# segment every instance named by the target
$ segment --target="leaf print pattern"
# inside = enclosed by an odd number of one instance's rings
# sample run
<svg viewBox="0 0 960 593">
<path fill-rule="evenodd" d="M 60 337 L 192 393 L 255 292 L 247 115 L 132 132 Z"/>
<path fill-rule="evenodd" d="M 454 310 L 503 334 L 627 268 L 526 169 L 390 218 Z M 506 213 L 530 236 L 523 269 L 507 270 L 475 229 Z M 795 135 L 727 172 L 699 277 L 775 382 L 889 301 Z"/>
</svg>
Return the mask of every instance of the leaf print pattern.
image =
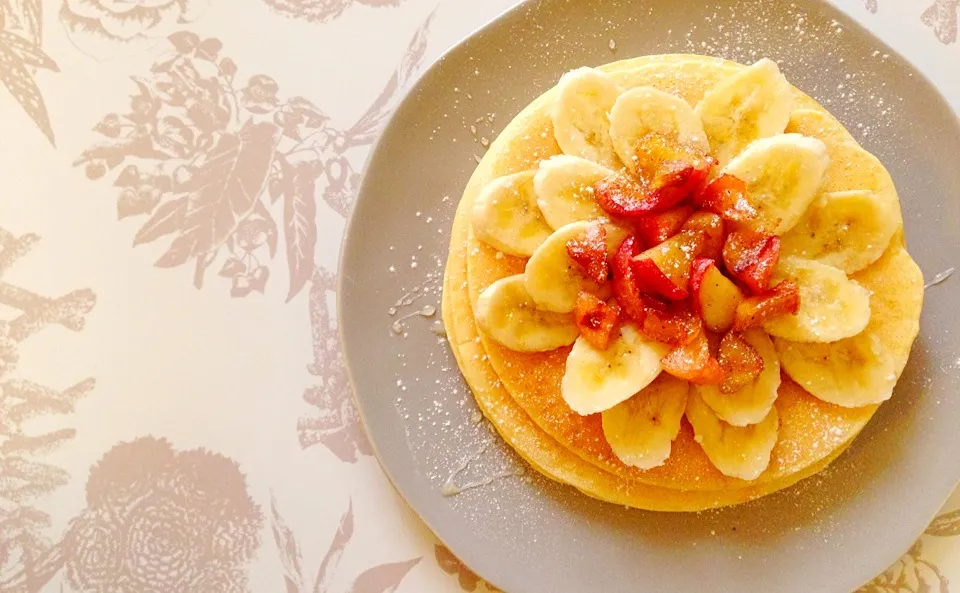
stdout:
<svg viewBox="0 0 960 593">
<path fill-rule="evenodd" d="M 921 22 L 932 29 L 937 38 L 941 43 L 948 44 L 954 43 L 957 39 L 958 23 L 958 11 L 960 11 L 960 0 L 934 0 L 934 3 L 924 10 L 921 16 Z"/>
<path fill-rule="evenodd" d="M 451 550 L 440 544 L 435 544 L 435 556 L 438 566 L 446 573 L 457 577 L 458 583 L 461 589 L 471 593 L 485 588 L 488 592 L 500 593 L 500 590 L 494 587 L 482 579 L 452 554 Z"/>
<path fill-rule="evenodd" d="M 116 591 L 136 591 L 146 593 L 165 593 L 173 591 L 203 591 L 207 593 L 239 593 L 249 591 L 245 568 L 258 548 L 262 517 L 259 507 L 249 498 L 245 478 L 233 460 L 202 449 L 178 452 L 165 440 L 145 437 L 112 447 L 91 471 L 86 490 L 88 507 L 71 522 L 60 545 L 67 582 L 74 591 L 86 593 L 112 593 Z"/>
<path fill-rule="evenodd" d="M 312 273 L 309 304 L 313 343 L 314 362 L 307 369 L 320 382 L 305 389 L 303 399 L 316 409 L 315 415 L 301 418 L 297 426 L 301 446 L 307 448 L 316 444 L 323 444 L 342 461 L 354 463 L 363 455 L 372 455 L 372 449 L 364 431 L 350 392 L 350 387 L 340 349 L 334 313 L 330 310 L 329 299 L 336 292 L 336 276 L 328 270 L 318 268 Z M 398 67 L 376 99 L 355 124 L 345 131 L 329 130 L 327 143 L 318 148 L 325 174 L 319 181 L 327 183 L 322 196 L 328 207 L 342 217 L 346 217 L 355 197 L 359 175 L 354 172 L 346 154 L 349 150 L 371 144 L 395 105 L 403 88 L 410 82 L 422 64 L 433 14 L 432 12 L 415 32 Z M 289 195 L 293 182 L 276 181 L 270 193 Z M 294 176 L 287 175 L 283 179 L 293 180 Z"/>
<path fill-rule="evenodd" d="M 925 532 L 926 534 L 941 537 L 949 537 L 960 536 L 960 509 L 941 515 L 935 519 Z"/>
<path fill-rule="evenodd" d="M 35 4 L 33 0 L 4 0 L 0 7 L 0 82 L 9 92 L 52 144 L 54 144 L 54 135 L 44 100 L 34 77 L 34 72 L 39 69 L 59 72 L 56 63 L 41 50 L 40 42 L 39 4 Z"/>
<path fill-rule="evenodd" d="M 170 239 L 155 265 L 160 268 L 174 268 L 193 263 L 193 285 L 201 289 L 211 265 L 220 278 L 230 281 L 230 295 L 237 298 L 266 291 L 270 275 L 269 262 L 276 256 L 279 234 L 276 218 L 282 208 L 290 278 L 287 300 L 297 297 L 312 276 L 316 243 L 315 192 L 316 180 L 326 173 L 314 145 L 330 136 L 326 116 L 308 100 L 299 96 L 281 100 L 277 83 L 267 75 L 253 75 L 243 84 L 237 76 L 237 66 L 229 57 L 221 56 L 222 43 L 215 38 L 202 39 L 192 32 L 176 32 L 167 39 L 172 49 L 155 62 L 148 76 L 133 78 L 137 89 L 126 113 L 107 114 L 93 130 L 105 140 L 85 150 L 75 162 L 93 180 L 112 174 L 117 194 L 117 219 L 147 217 L 135 235 L 134 246 Z M 276 204 L 278 196 L 285 195 L 284 204 Z"/>
<path fill-rule="evenodd" d="M 272 506 L 272 530 L 281 565 L 283 569 L 285 589 L 286 593 L 334 593 L 331 584 L 336 574 L 340 558 L 353 537 L 353 525 L 354 519 L 352 502 L 348 505 L 326 554 L 321 562 L 317 576 L 311 581 L 305 577 L 299 544 L 296 537 L 279 512 L 275 500 Z M 360 573 L 349 587 L 343 593 L 394 593 L 411 569 L 419 563 L 420 557 L 406 561 L 381 564 L 369 568 Z"/>
<path fill-rule="evenodd" d="M 17 376 L 21 345 L 32 336 L 52 325 L 78 332 L 84 328 L 86 316 L 93 308 L 97 299 L 89 289 L 77 290 L 60 297 L 47 297 L 1 279 L 39 242 L 39 237 L 32 234 L 17 236 L 5 229 L 0 229 L 0 303 L 5 311 L 14 311 L 13 317 L 0 320 L 0 591 L 40 591 L 59 568 L 55 545 L 44 535 L 51 525 L 51 516 L 33 505 L 68 482 L 70 475 L 62 469 L 39 460 L 43 456 L 60 448 L 75 437 L 76 431 L 71 428 L 36 430 L 30 421 L 43 420 L 47 424 L 56 416 L 72 413 L 77 402 L 93 389 L 95 382 L 89 378 L 61 390 Z"/>
<path fill-rule="evenodd" d="M 399 6 L 403 0 L 263 0 L 270 6 L 279 13 L 292 18 L 297 18 L 317 23 L 324 23 L 339 17 L 344 11 L 356 1 L 357 4 L 373 7 L 392 7 Z"/>
</svg>

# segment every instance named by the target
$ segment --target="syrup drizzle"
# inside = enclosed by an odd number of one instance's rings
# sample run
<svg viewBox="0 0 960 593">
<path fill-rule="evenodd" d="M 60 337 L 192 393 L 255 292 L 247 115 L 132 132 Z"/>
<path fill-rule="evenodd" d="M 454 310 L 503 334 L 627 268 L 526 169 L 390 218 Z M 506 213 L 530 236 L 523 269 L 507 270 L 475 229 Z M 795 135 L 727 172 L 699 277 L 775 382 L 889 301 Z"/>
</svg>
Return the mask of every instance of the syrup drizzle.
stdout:
<svg viewBox="0 0 960 593">
<path fill-rule="evenodd" d="M 927 289 L 937 285 L 945 281 L 952 276 L 956 272 L 956 268 L 952 267 L 934 276 L 931 281 L 924 285 L 924 289 Z"/>
</svg>

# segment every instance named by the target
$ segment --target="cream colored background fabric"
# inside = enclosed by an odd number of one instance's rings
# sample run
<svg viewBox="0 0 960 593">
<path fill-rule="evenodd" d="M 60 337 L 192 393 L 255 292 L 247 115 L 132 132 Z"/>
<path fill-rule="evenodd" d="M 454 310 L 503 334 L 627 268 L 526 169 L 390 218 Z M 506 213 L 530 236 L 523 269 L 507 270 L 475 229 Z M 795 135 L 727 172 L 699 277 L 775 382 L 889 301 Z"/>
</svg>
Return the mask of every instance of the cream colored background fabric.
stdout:
<svg viewBox="0 0 960 593">
<path fill-rule="evenodd" d="M 351 593 L 484 591 L 486 586 L 443 549 L 394 492 L 372 456 L 352 404 L 337 344 L 333 307 L 337 250 L 364 156 L 408 82 L 444 50 L 513 2 L 506 0 L 190 0 L 0 0 L 0 464 L 0 592 L 226 592 Z M 845 0 L 840 6 L 908 56 L 960 105 L 958 0 Z M 958 495 L 905 559 L 867 589 L 879 593 L 960 590 L 960 499 Z"/>
</svg>

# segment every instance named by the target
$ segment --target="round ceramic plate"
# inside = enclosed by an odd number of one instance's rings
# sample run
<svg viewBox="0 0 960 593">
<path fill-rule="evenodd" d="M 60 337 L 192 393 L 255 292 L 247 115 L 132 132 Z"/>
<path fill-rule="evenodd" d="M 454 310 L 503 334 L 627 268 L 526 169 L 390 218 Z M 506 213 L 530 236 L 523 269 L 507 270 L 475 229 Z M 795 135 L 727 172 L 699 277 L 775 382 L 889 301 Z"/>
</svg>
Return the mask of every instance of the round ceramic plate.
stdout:
<svg viewBox="0 0 960 593">
<path fill-rule="evenodd" d="M 462 191 L 486 145 L 517 112 L 571 69 L 647 54 L 700 53 L 748 63 L 765 56 L 777 61 L 790 81 L 828 107 L 866 147 L 885 163 L 899 188 L 909 248 L 928 279 L 960 262 L 960 166 L 960 126 L 955 115 L 928 81 L 884 44 L 831 6 L 814 0 L 786 2 L 676 2 L 672 0 L 545 0 L 523 4 L 476 33 L 443 57 L 421 79 L 398 108 L 370 158 L 342 253 L 339 319 L 346 358 L 361 413 L 381 463 L 401 494 L 458 557 L 492 583 L 510 593 L 557 593 L 708 590 L 848 593 L 890 566 L 919 535 L 960 479 L 960 330 L 955 309 L 960 300 L 960 278 L 953 277 L 927 290 L 919 338 L 895 394 L 846 453 L 824 472 L 785 491 L 745 505 L 697 514 L 664 514 L 627 509 L 595 501 L 526 470 L 479 415 L 438 326 L 440 290 L 452 216 Z"/>
</svg>

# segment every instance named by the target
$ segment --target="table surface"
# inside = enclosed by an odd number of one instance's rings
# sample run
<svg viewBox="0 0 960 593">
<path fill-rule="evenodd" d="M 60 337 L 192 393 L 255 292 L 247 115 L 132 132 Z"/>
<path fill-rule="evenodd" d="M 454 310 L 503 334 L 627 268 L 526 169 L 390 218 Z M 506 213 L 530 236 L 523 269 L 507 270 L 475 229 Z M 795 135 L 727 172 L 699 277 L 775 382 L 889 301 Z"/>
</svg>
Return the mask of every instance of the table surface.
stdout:
<svg viewBox="0 0 960 593">
<path fill-rule="evenodd" d="M 0 573 L 0 592 L 229 592 L 348 593 L 485 591 L 488 587 L 445 550 L 392 489 L 370 451 L 352 402 L 337 342 L 334 289 L 339 242 L 366 153 L 390 111 L 414 76 L 451 45 L 513 3 L 507 0 L 128 0 L 0 0 L 0 87 L 0 180 Z M 909 58 L 936 82 L 956 108 L 960 103 L 958 0 L 841 0 L 838 5 Z M 866 591 L 945 593 L 951 580 L 960 592 L 960 491 L 910 552 Z M 197 196 L 189 206 L 174 189 Z"/>
</svg>

